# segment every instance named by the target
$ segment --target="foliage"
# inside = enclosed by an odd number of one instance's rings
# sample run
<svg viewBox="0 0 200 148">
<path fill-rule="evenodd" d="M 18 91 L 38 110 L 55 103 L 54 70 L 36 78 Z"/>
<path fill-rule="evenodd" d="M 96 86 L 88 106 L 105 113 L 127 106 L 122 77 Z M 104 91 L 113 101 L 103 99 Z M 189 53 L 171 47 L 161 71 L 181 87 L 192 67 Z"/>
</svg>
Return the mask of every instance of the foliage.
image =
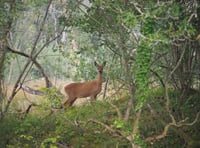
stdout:
<svg viewBox="0 0 200 148">
<path fill-rule="evenodd" d="M 41 148 L 45 148 L 49 146 L 52 148 L 57 148 L 56 143 L 59 139 L 59 136 L 56 137 L 50 138 L 48 138 L 44 139 L 44 140 L 41 145 Z"/>
<path fill-rule="evenodd" d="M 7 136 L 1 136 L 1 146 L 8 146 L 12 147 L 13 145 L 21 147 L 26 147 L 24 146 L 33 147 L 44 147 L 55 146 L 59 147 L 58 143 L 60 144 L 74 146 L 83 146 L 83 145 L 91 147 L 95 146 L 99 147 L 104 146 L 108 147 L 113 146 L 117 143 L 117 138 L 110 137 L 109 133 L 105 132 L 106 133 L 101 133 L 103 127 L 98 125 L 86 122 L 91 118 L 97 118 L 103 121 L 107 121 L 107 116 L 112 117 L 114 113 L 113 111 L 107 112 L 107 108 L 110 106 L 106 103 L 99 102 L 95 104 L 94 103 L 94 107 L 88 105 L 84 106 L 81 108 L 69 108 L 67 112 L 61 111 L 57 112 L 50 116 L 44 117 L 41 113 L 40 117 L 33 116 L 29 116 L 25 119 L 16 118 L 12 118 L 16 120 L 11 122 L 12 116 L 4 119 L 4 122 L 2 123 L 0 125 L 2 127 L 7 126 L 10 130 L 5 129 L 0 132 L 1 135 L 5 134 Z M 119 146 L 127 145 L 126 141 L 122 140 L 120 141 Z M 74 121 L 77 121 L 79 125 L 77 126 Z M 9 139 L 8 143 L 6 143 L 6 139 Z M 3 124 L 4 123 L 8 123 L 7 125 Z M 94 109 L 91 111 L 91 107 Z M 9 125 L 10 122 L 13 125 Z"/>
<path fill-rule="evenodd" d="M 151 55 L 151 43 L 149 46 L 148 43 L 149 42 L 141 41 L 140 46 L 137 51 L 136 66 L 137 67 L 136 71 L 136 75 L 135 77 L 137 85 L 137 92 L 135 93 L 138 93 L 138 106 L 136 108 L 136 110 L 142 109 L 141 108 L 146 101 L 145 99 L 149 88 L 149 75 L 148 77 L 150 67 Z"/>
<path fill-rule="evenodd" d="M 146 142 L 142 139 L 140 134 L 138 133 L 137 133 L 134 139 L 133 143 L 140 145 L 142 148 L 146 148 L 147 146 Z"/>
<path fill-rule="evenodd" d="M 44 88 L 40 89 L 46 94 L 44 95 L 46 96 L 43 98 L 48 100 L 47 107 L 54 108 L 59 107 L 61 104 L 62 98 L 58 93 L 58 89 L 54 87 L 50 87 L 52 88 Z"/>
<path fill-rule="evenodd" d="M 120 132 L 124 132 L 128 136 L 132 130 L 132 124 L 135 119 L 130 119 L 128 123 L 118 119 L 117 118 L 116 110 L 110 106 L 108 102 L 97 101 L 92 106 L 87 104 L 83 105 L 80 107 L 70 107 L 65 110 L 59 110 L 47 116 L 48 115 L 42 113 L 48 110 L 43 108 L 40 115 L 29 114 L 24 120 L 16 114 L 7 116 L 0 124 L 1 131 L 0 132 L 0 146 L 3 147 L 41 147 L 47 147 L 72 146 L 77 147 L 81 146 L 96 147 L 131 147 L 129 142 L 124 137 L 116 136 L 117 132 L 113 133 L 111 132 L 103 126 L 99 124 L 91 122 L 91 119 L 104 123 L 114 130 Z M 137 134 L 133 142 L 140 145 L 143 147 L 164 147 L 169 146 L 178 147 L 183 145 L 188 143 L 183 142 L 183 137 L 172 129 L 170 131 L 169 136 L 159 141 L 154 141 L 154 143 L 144 143 L 144 139 L 149 136 L 151 136 L 162 131 L 163 126 L 161 120 L 167 121 L 169 119 L 162 104 L 165 104 L 164 95 L 164 90 L 159 89 L 159 90 L 152 92 L 150 97 L 146 98 L 154 110 L 160 114 L 162 118 L 152 117 L 151 113 L 148 108 L 143 111 L 140 126 L 140 134 Z M 199 109 L 198 93 L 190 96 L 191 101 L 184 105 L 188 109 L 181 113 L 186 117 L 190 117 L 192 111 L 194 115 L 191 118 L 191 122 L 194 118 Z M 193 126 L 186 126 L 180 129 L 184 131 L 184 133 L 198 139 L 199 135 L 198 129 L 199 121 Z M 179 95 L 179 92 L 175 92 L 171 89 L 170 94 L 170 99 L 174 105 L 173 108 L 179 108 L 176 103 L 176 99 Z M 112 102 L 115 104 L 120 104 L 122 108 L 119 108 L 122 112 L 126 110 L 126 101 L 118 100 Z M 173 115 L 179 116 L 179 112 L 177 110 Z M 198 101 L 193 104 L 194 100 Z M 195 107 L 195 114 L 193 111 Z"/>
<path fill-rule="evenodd" d="M 6 43 L 1 50 L 5 51 L 2 57 L 7 56 L 6 70 L 0 65 L 1 78 L 5 75 L 9 82 L 16 82 L 16 95 L 18 86 L 22 86 L 25 80 L 42 77 L 41 72 L 45 72 L 50 79 L 68 79 L 78 81 L 94 79 L 96 74 L 92 63 L 96 60 L 100 63 L 106 60 L 108 64 L 105 71 L 105 76 L 109 78 L 109 89 L 115 92 L 114 97 L 109 98 L 115 105 L 111 106 L 106 102 L 97 102 L 91 106 L 87 105 L 67 109 L 66 111 L 60 110 L 54 112 L 53 108 L 61 105 L 61 98 L 58 94 L 58 89 L 54 87 L 41 89 L 46 94 L 43 98 L 49 101 L 44 105 L 39 117 L 29 114 L 23 119 L 8 112 L 0 124 L 1 128 L 0 135 L 1 147 L 49 147 L 70 146 L 79 147 L 83 146 L 94 147 L 131 147 L 131 143 L 143 147 L 189 147 L 198 144 L 199 136 L 198 130 L 199 120 L 186 126 L 175 127 L 181 123 L 192 123 L 199 113 L 199 68 L 200 60 L 198 34 L 200 30 L 199 12 L 200 6 L 198 1 L 127 1 L 117 0 L 113 1 L 101 0 L 90 0 L 88 4 L 83 1 L 49 1 L 45 0 L 39 1 L 16 1 L 12 3 L 2 0 L 0 10 L 0 32 L 2 38 L 0 43 Z M 173 118 L 177 123 L 169 128 L 166 135 L 159 140 L 155 139 L 149 142 L 145 139 L 161 134 Z M 24 60 L 32 62 L 36 60 L 41 64 L 42 70 L 30 64 L 23 74 Z M 24 57 L 7 53 L 7 46 L 11 46 L 15 50 L 31 57 Z M 134 126 L 139 128 L 131 140 L 126 138 L 133 134 Z M 137 116 L 138 110 L 142 110 L 139 122 L 135 125 Z M 128 113 L 129 120 L 125 121 L 122 116 Z M 47 113 L 50 109 L 51 115 L 42 114 L 44 108 Z M 15 79 L 20 75 L 24 75 L 19 81 Z M 35 54 L 39 54 L 36 59 L 32 59 Z M 0 101 L 3 110 L 5 104 Z M 121 92 L 126 95 L 123 100 Z M 46 11 L 48 3 L 50 10 Z M 112 101 L 115 96 L 118 101 Z M 13 100 L 8 98 L 9 103 Z M 171 76 L 168 81 L 168 74 Z M 169 88 L 165 88 L 168 83 Z M 169 91 L 164 91 L 163 88 Z"/>
</svg>

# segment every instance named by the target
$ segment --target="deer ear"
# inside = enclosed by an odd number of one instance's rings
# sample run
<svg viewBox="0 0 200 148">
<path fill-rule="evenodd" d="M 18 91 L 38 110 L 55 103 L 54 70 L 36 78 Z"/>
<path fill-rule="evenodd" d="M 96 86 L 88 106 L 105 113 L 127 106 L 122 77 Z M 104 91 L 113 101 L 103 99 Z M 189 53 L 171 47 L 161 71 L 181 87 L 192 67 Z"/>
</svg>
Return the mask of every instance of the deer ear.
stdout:
<svg viewBox="0 0 200 148">
<path fill-rule="evenodd" d="M 104 61 L 103 64 L 104 67 L 106 65 L 106 61 Z"/>
<path fill-rule="evenodd" d="M 97 62 L 95 61 L 94 60 L 94 65 L 97 66 L 98 66 Z"/>
</svg>

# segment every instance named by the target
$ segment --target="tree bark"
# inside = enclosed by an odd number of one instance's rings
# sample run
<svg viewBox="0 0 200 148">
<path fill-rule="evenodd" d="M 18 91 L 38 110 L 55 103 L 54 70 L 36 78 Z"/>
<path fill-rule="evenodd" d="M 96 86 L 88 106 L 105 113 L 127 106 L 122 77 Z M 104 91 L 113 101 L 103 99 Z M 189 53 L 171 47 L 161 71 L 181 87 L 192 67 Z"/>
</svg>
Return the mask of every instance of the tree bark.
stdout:
<svg viewBox="0 0 200 148">
<path fill-rule="evenodd" d="M 6 48 L 7 44 L 8 46 L 7 37 L 8 35 L 12 25 L 13 19 L 13 17 L 11 16 L 9 16 L 7 22 L 1 26 L 3 26 L 2 32 L 2 36 L 0 38 L 0 105 L 2 105 L 2 101 L 5 97 L 5 93 L 3 87 L 4 89 L 4 70 L 5 64 Z M 4 14 L 7 13 L 8 15 L 12 15 L 15 4 L 16 6 L 15 0 L 13 0 L 7 3 L 10 6 L 8 11 L 5 10 Z M 3 116 L 3 113 L 1 109 L 0 114 L 0 120 Z M 3 11 L 2 9 L 1 11 Z"/>
<path fill-rule="evenodd" d="M 35 41 L 33 44 L 33 48 L 32 48 L 30 56 L 32 58 L 28 60 L 25 65 L 16 82 L 15 83 L 10 96 L 7 100 L 4 107 L 2 109 L 0 119 L 2 119 L 7 111 L 14 97 L 20 89 L 19 84 L 22 84 L 24 80 L 25 79 L 28 72 L 26 72 L 27 69 L 32 67 L 33 63 L 31 59 L 36 59 L 38 55 L 42 50 L 44 47 L 37 53 L 36 52 L 37 47 L 36 49 L 36 47 L 38 43 L 40 37 L 43 30 L 49 9 L 49 8 L 51 4 L 52 0 L 49 0 L 46 10 L 45 15 L 42 22 L 41 26 Z M 11 27 L 12 22 L 11 20 L 10 27 L 10 28 L 9 27 L 7 32 L 8 33 L 10 29 Z M 13 2 L 11 2 L 11 6 L 13 6 L 15 1 Z M 5 47 L 6 49 L 7 45 L 6 43 Z M 5 38 L 6 40 L 6 37 Z"/>
</svg>

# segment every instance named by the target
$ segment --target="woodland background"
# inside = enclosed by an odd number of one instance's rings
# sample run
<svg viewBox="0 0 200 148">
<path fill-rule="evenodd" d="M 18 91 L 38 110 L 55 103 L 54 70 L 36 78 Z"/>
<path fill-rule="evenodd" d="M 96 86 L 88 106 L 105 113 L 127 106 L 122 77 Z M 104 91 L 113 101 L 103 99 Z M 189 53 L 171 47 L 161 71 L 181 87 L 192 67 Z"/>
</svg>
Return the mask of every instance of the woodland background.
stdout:
<svg viewBox="0 0 200 148">
<path fill-rule="evenodd" d="M 200 1 L 194 0 L 113 0 L 0 0 L 0 147 L 14 148 L 19 147 L 49 147 L 54 148 L 59 147 L 64 148 L 87 147 L 156 147 L 196 148 L 200 146 L 200 67 Z M 94 61 L 101 63 L 108 61 L 104 71 L 104 84 L 101 92 L 96 102 L 90 105 L 86 99 L 79 99 L 73 107 L 69 107 L 65 110 L 56 108 L 66 99 L 61 88 L 72 81 L 84 81 L 95 79 L 96 75 Z"/>
</svg>

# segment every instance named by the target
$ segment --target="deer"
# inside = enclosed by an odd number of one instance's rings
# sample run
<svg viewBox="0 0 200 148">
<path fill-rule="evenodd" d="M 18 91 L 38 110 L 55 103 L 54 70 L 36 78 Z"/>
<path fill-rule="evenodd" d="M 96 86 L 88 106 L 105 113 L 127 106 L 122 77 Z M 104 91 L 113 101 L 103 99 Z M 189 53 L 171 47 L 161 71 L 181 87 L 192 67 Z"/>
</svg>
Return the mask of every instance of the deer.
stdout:
<svg viewBox="0 0 200 148">
<path fill-rule="evenodd" d="M 103 80 L 103 70 L 106 64 L 105 60 L 102 65 L 99 65 L 95 60 L 94 64 L 96 68 L 98 74 L 96 79 L 84 82 L 71 83 L 65 86 L 64 85 L 64 90 L 65 94 L 69 97 L 68 98 L 64 103 L 63 106 L 72 106 L 74 102 L 75 102 L 77 98 L 83 98 L 90 97 L 90 101 L 91 103 L 95 101 L 98 94 L 101 92 Z"/>
</svg>

